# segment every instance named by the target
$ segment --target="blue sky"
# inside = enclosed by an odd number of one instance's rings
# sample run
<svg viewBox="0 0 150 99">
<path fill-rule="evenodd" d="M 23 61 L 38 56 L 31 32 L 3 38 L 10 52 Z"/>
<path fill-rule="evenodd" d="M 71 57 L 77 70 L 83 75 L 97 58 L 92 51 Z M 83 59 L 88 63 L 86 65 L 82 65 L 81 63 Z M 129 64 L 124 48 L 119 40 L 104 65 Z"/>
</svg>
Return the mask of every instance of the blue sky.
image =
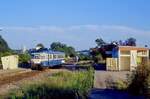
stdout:
<svg viewBox="0 0 150 99">
<path fill-rule="evenodd" d="M 101 37 L 108 41 L 123 39 L 125 39 L 132 36 L 136 38 L 139 45 L 150 44 L 150 13 L 149 14 L 150 8 L 150 0 L 0 0 L 0 26 L 3 30 L 0 34 L 7 40 L 10 47 L 15 49 L 20 48 L 24 45 L 28 48 L 32 48 L 38 43 L 43 43 L 47 48 L 54 41 L 58 41 L 74 46 L 77 50 L 86 49 L 95 46 L 94 40 L 99 37 Z"/>
</svg>

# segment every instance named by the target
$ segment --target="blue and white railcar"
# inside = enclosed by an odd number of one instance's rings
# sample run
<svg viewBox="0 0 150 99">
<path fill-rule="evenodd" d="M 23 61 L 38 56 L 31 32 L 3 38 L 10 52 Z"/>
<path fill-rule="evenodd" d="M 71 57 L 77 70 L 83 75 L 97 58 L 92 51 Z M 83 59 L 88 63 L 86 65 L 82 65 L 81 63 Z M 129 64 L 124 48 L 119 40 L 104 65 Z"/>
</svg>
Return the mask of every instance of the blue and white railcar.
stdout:
<svg viewBox="0 0 150 99">
<path fill-rule="evenodd" d="M 30 53 L 32 57 L 31 58 L 31 63 L 35 65 L 38 65 L 42 67 L 54 67 L 59 66 L 64 63 L 65 63 L 65 53 L 64 52 L 54 51 L 46 49 L 44 50 L 31 51 Z"/>
</svg>

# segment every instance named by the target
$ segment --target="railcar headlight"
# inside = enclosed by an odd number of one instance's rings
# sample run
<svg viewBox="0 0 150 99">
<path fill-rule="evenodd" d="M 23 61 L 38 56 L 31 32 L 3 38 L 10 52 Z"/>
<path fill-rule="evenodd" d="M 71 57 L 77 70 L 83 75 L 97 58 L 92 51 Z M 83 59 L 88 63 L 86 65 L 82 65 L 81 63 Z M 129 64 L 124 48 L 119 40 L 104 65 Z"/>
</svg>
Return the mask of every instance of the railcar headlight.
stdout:
<svg viewBox="0 0 150 99">
<path fill-rule="evenodd" d="M 65 60 L 62 60 L 61 63 L 65 63 Z"/>
</svg>

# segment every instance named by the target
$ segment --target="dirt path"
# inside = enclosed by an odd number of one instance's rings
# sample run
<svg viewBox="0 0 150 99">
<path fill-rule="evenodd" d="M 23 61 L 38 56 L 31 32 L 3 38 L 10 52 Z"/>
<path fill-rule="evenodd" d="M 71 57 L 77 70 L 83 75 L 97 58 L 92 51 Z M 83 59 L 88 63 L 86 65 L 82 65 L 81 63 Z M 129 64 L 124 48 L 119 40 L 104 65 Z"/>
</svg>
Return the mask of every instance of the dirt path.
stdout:
<svg viewBox="0 0 150 99">
<path fill-rule="evenodd" d="M 31 77 L 36 75 L 42 72 L 37 71 L 33 71 L 31 72 L 30 70 L 30 72 L 16 73 L 12 75 L 12 74 L 6 76 L 0 77 L 0 86 L 2 86 L 2 85 L 10 83 L 21 80 L 25 78 Z"/>
<path fill-rule="evenodd" d="M 88 99 L 145 99 L 145 97 L 143 96 L 135 96 L 130 94 L 125 91 L 121 91 L 112 89 L 106 89 L 108 88 L 107 83 L 107 81 L 117 82 L 115 81 L 120 80 L 127 80 L 127 75 L 129 74 L 130 76 L 131 72 L 123 71 L 118 72 L 110 71 L 101 71 L 96 70 L 95 72 L 94 83 L 94 88 L 90 91 Z"/>
<path fill-rule="evenodd" d="M 28 69 L 18 68 L 19 69 L 6 70 L 0 70 L 0 78 L 2 78 L 6 76 L 10 76 L 20 73 L 30 72 L 31 70 L 32 69 Z"/>
</svg>

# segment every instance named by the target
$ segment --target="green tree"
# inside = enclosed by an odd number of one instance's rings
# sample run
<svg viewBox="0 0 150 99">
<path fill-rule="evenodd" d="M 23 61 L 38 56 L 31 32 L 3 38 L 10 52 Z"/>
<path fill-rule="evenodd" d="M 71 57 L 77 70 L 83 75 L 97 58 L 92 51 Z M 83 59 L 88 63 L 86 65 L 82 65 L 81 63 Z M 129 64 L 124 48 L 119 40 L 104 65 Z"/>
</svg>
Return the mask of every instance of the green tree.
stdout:
<svg viewBox="0 0 150 99">
<path fill-rule="evenodd" d="M 0 57 L 7 56 L 8 55 L 12 55 L 13 53 L 13 52 L 9 47 L 7 43 L 3 38 L 4 37 L 0 36 Z M 0 59 L 0 63 L 1 65 L 1 61 Z"/>
<path fill-rule="evenodd" d="M 90 53 L 92 56 L 93 60 L 95 63 L 99 63 L 99 61 L 103 61 L 104 60 L 102 54 L 99 50 L 95 49 L 91 49 L 91 53 Z"/>
<path fill-rule="evenodd" d="M 23 53 L 25 54 L 19 54 L 19 62 L 21 63 L 28 62 L 31 58 L 31 56 L 27 53 Z"/>
<path fill-rule="evenodd" d="M 127 39 L 126 42 L 127 44 L 125 45 L 130 46 L 136 46 L 136 39 L 132 37 L 131 37 Z"/>
<path fill-rule="evenodd" d="M 5 52 L 10 51 L 10 49 L 7 43 L 2 37 L 1 35 L 0 37 L 0 52 Z"/>
<path fill-rule="evenodd" d="M 53 42 L 50 46 L 51 49 L 54 50 L 63 51 L 66 47 L 67 49 L 67 45 L 65 44 L 63 44 L 59 42 Z"/>
<path fill-rule="evenodd" d="M 107 43 L 101 38 L 97 38 L 95 41 L 98 47 L 100 47 L 105 44 Z"/>
<path fill-rule="evenodd" d="M 71 56 L 72 57 L 76 55 L 75 49 L 71 46 L 66 46 L 68 45 L 58 42 L 53 42 L 50 46 L 51 49 L 57 51 L 61 51 L 65 52 L 66 56 Z"/>
<path fill-rule="evenodd" d="M 36 45 L 36 48 L 40 49 L 44 49 L 45 48 L 43 44 L 41 43 L 40 43 Z"/>
</svg>

